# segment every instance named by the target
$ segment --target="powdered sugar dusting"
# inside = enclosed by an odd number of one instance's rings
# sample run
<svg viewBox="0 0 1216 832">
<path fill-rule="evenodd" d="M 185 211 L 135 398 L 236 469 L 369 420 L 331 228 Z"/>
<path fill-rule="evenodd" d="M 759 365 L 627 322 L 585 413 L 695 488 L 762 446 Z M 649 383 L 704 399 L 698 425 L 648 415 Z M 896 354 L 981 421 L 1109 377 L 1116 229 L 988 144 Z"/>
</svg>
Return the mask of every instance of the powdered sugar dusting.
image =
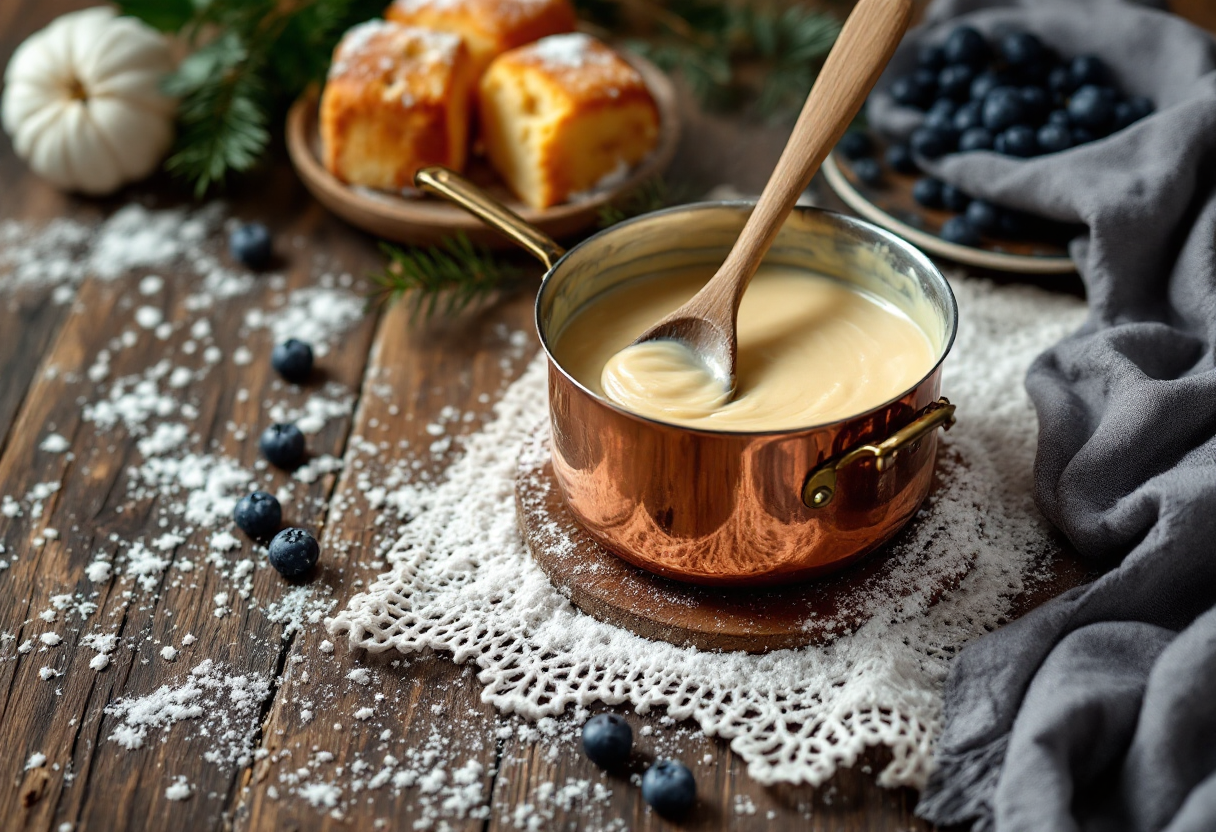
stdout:
<svg viewBox="0 0 1216 832">
<path fill-rule="evenodd" d="M 957 427 L 942 439 L 942 486 L 891 555 L 911 586 L 927 571 L 964 558 L 974 565 L 958 589 L 930 608 L 926 598 L 873 594 L 865 599 L 870 621 L 827 645 L 761 655 L 709 654 L 648 641 L 577 612 L 528 558 L 516 528 L 513 488 L 517 454 L 535 425 L 545 422 L 545 366 L 539 358 L 509 390 L 496 410 L 497 420 L 469 442 L 441 485 L 415 494 L 411 520 L 388 557 L 393 568 L 328 623 L 332 633 L 348 632 L 351 645 L 376 651 L 440 649 L 478 665 L 486 699 L 500 709 L 540 720 L 595 701 L 628 702 L 641 709 L 662 705 L 673 719 L 694 719 L 708 733 L 726 736 L 760 782 L 823 782 L 868 745 L 890 746 L 893 760 L 879 775 L 881 785 L 922 785 L 931 765 L 931 747 L 940 722 L 941 691 L 951 655 L 962 645 L 1003 621 L 1013 596 L 1033 582 L 1055 547 L 1031 497 L 1036 419 L 1020 382 L 1033 356 L 1078 325 L 1084 314 L 1080 302 L 1025 288 L 1003 288 L 977 281 L 955 281 L 962 325 L 945 373 L 944 390 L 959 406 Z"/>
</svg>

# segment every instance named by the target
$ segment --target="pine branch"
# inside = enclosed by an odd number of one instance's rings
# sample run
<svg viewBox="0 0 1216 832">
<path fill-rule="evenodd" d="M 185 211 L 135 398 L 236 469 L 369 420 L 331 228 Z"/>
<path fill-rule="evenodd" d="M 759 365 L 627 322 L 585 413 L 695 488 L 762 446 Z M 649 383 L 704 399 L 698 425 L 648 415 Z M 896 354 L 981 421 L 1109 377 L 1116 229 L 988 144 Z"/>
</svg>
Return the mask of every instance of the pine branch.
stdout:
<svg viewBox="0 0 1216 832">
<path fill-rule="evenodd" d="M 431 318 L 437 313 L 447 316 L 455 315 L 475 304 L 488 301 L 496 293 L 508 291 L 518 286 L 524 271 L 495 257 L 489 250 L 473 244 L 465 234 L 461 233 L 432 246 L 403 248 L 385 243 L 380 247 L 390 260 L 385 269 L 370 276 L 376 287 L 371 299 L 381 303 L 403 300 L 411 304 L 411 317 Z"/>
<path fill-rule="evenodd" d="M 661 176 L 647 180 L 622 198 L 599 209 L 598 216 L 598 224 L 601 229 L 609 227 L 627 219 L 687 201 L 683 192 L 673 189 Z"/>
</svg>

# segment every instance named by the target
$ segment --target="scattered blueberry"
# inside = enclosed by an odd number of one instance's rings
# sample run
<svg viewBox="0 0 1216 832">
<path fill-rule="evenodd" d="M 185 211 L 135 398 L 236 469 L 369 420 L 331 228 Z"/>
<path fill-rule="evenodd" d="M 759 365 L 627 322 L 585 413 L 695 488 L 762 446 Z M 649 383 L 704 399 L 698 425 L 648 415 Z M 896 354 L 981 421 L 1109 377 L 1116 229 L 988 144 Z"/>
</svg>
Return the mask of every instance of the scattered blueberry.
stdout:
<svg viewBox="0 0 1216 832">
<path fill-rule="evenodd" d="M 885 156 L 887 165 L 897 172 L 904 174 L 914 174 L 918 169 L 915 160 L 907 144 L 894 144 L 887 148 Z"/>
<path fill-rule="evenodd" d="M 587 757 L 598 766 L 602 768 L 616 768 L 621 766 L 629 759 L 633 738 L 631 727 L 622 717 L 614 714 L 598 714 L 587 721 L 582 730 L 582 744 Z"/>
<path fill-rule="evenodd" d="M 973 101 L 982 102 L 991 91 L 1001 85 L 1003 80 L 996 72 L 990 70 L 982 72 L 975 76 L 971 83 L 970 90 L 970 96 Z"/>
<path fill-rule="evenodd" d="M 964 212 L 972 199 L 954 185 L 943 183 L 941 193 L 943 205 L 948 209 L 959 213 Z"/>
<path fill-rule="evenodd" d="M 983 200 L 976 199 L 969 204 L 965 213 L 965 218 L 972 227 L 983 234 L 990 234 L 997 230 L 999 224 L 1000 210 L 991 203 Z"/>
<path fill-rule="evenodd" d="M 255 491 L 239 500 L 234 511 L 234 519 L 238 527 L 252 538 L 261 539 L 269 537 L 279 530 L 281 522 L 281 507 L 279 501 L 271 494 L 261 491 Z"/>
<path fill-rule="evenodd" d="M 1083 86 L 1074 93 L 1068 104 L 1067 112 L 1072 122 L 1077 126 L 1099 133 L 1112 124 L 1115 115 L 1113 102 L 1104 89 L 1093 85 Z"/>
<path fill-rule="evenodd" d="M 266 226 L 260 223 L 246 223 L 235 228 L 231 233 L 229 239 L 229 249 L 233 258 L 252 269 L 264 269 L 269 265 L 272 257 L 272 244 L 270 234 Z"/>
<path fill-rule="evenodd" d="M 1014 125 L 999 136 L 1003 140 L 1000 152 L 1008 155 L 1026 158 L 1038 155 L 1038 147 L 1035 128 L 1024 125 Z"/>
<path fill-rule="evenodd" d="M 924 90 L 930 102 L 937 96 L 938 71 L 931 70 L 924 67 L 919 67 L 912 72 L 912 77 L 917 84 Z"/>
<path fill-rule="evenodd" d="M 978 126 L 966 130 L 959 139 L 958 148 L 960 152 L 966 152 L 992 149 L 994 140 L 992 135 L 985 127 Z"/>
<path fill-rule="evenodd" d="M 1039 128 L 1036 134 L 1036 140 L 1041 153 L 1054 153 L 1063 151 L 1072 146 L 1072 136 L 1069 128 L 1050 122 Z"/>
<path fill-rule="evenodd" d="M 848 159 L 855 160 L 870 156 L 873 151 L 873 145 L 870 136 L 862 130 L 848 130 L 841 138 L 836 147 Z"/>
<path fill-rule="evenodd" d="M 1045 51 L 1041 40 L 1033 34 L 1026 32 L 1021 32 L 1008 35 L 1000 41 L 999 50 L 1008 65 L 1016 67 L 1030 66 L 1038 64 L 1043 60 Z"/>
<path fill-rule="evenodd" d="M 925 44 L 920 47 L 918 51 L 918 64 L 922 67 L 936 71 L 941 69 L 946 63 L 944 50 L 942 46 Z"/>
<path fill-rule="evenodd" d="M 853 165 L 853 170 L 858 179 L 865 184 L 873 186 L 879 184 L 883 177 L 881 165 L 874 159 L 870 158 L 856 160 Z"/>
<path fill-rule="evenodd" d="M 956 102 L 948 98 L 938 98 L 926 111 L 926 117 L 939 116 L 952 117 L 957 108 Z"/>
<path fill-rule="evenodd" d="M 1011 239 L 1015 239 L 1024 236 L 1028 233 L 1031 224 L 1027 215 L 1021 212 L 1006 209 L 1000 212 L 998 223 L 998 231 L 1001 236 Z"/>
<path fill-rule="evenodd" d="M 1025 109 L 1020 91 L 1017 87 L 1006 86 L 994 88 L 986 97 L 983 106 L 983 125 L 995 134 L 1023 121 L 1025 117 Z"/>
<path fill-rule="evenodd" d="M 938 158 L 951 150 L 953 136 L 942 132 L 925 127 L 920 127 L 911 134 L 909 143 L 914 154 L 930 159 Z"/>
<path fill-rule="evenodd" d="M 943 204 L 942 199 L 942 182 L 930 177 L 925 177 L 918 180 L 913 187 L 913 197 L 917 203 L 928 208 L 941 208 Z"/>
<path fill-rule="evenodd" d="M 937 79 L 938 94 L 944 98 L 962 101 L 969 97 L 971 85 L 975 73 L 971 66 L 964 64 L 950 64 L 941 70 Z"/>
<path fill-rule="evenodd" d="M 973 128 L 982 126 L 982 101 L 970 101 L 960 106 L 953 115 L 953 126 L 955 130 L 961 133 Z"/>
<path fill-rule="evenodd" d="M 291 469 L 297 467 L 304 458 L 305 450 L 305 439 L 299 428 L 293 424 L 275 423 L 266 428 L 260 438 L 260 448 L 266 459 L 278 468 Z"/>
<path fill-rule="evenodd" d="M 953 113 L 945 108 L 936 108 L 929 111 L 922 122 L 921 127 L 935 131 L 949 137 L 953 137 L 956 132 L 954 125 Z"/>
<path fill-rule="evenodd" d="M 955 216 L 947 220 L 943 225 L 941 231 L 941 237 L 950 242 L 970 247 L 978 246 L 980 241 L 979 234 L 966 218 L 962 216 Z"/>
<path fill-rule="evenodd" d="M 1074 57 L 1069 66 L 1070 80 L 1074 90 L 1085 85 L 1103 85 L 1108 83 L 1110 79 L 1110 73 L 1104 62 L 1095 55 L 1081 55 Z"/>
<path fill-rule="evenodd" d="M 981 33 L 972 27 L 963 25 L 956 28 L 952 31 L 943 44 L 943 51 L 947 64 L 965 64 L 975 67 L 981 67 L 987 62 L 990 56 L 990 51 L 987 41 Z"/>
<path fill-rule="evenodd" d="M 692 773 L 684 764 L 678 761 L 661 761 L 650 767 L 643 776 L 641 786 L 643 799 L 661 815 L 670 818 L 678 817 L 691 809 L 696 801 L 696 785 Z"/>
<path fill-rule="evenodd" d="M 300 383 L 307 379 L 312 370 L 313 364 L 313 353 L 310 345 L 295 338 L 291 338 L 273 347 L 271 359 L 273 368 L 286 380 L 293 383 Z"/>
<path fill-rule="evenodd" d="M 288 528 L 278 533 L 269 544 L 269 562 L 284 577 L 292 578 L 304 575 L 314 567 L 319 557 L 319 546 L 315 538 L 308 532 L 299 528 Z"/>
</svg>

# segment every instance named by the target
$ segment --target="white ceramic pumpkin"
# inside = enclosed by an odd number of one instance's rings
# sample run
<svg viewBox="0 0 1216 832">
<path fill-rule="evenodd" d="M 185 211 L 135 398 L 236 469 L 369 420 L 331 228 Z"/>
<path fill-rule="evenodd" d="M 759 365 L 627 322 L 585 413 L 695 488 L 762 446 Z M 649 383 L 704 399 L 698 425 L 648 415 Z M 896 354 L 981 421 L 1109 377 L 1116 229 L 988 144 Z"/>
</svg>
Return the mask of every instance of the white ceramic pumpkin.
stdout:
<svg viewBox="0 0 1216 832">
<path fill-rule="evenodd" d="M 14 53 L 5 73 L 6 86 L 1 106 L 3 127 L 12 139 L 14 149 L 33 171 L 62 189 L 98 195 L 111 192 L 123 184 L 147 176 L 158 164 L 172 142 L 175 102 L 159 90 L 165 75 L 175 65 L 168 43 L 161 34 L 134 18 L 117 16 L 111 8 L 98 7 L 63 15 L 22 43 Z"/>
</svg>

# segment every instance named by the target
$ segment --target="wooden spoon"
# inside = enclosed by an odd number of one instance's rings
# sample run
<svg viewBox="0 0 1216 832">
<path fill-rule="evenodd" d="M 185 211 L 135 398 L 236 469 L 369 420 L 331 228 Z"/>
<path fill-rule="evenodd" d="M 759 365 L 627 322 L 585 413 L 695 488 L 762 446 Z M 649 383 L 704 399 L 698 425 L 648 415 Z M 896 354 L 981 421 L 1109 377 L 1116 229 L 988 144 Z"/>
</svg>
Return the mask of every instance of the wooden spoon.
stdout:
<svg viewBox="0 0 1216 832">
<path fill-rule="evenodd" d="M 693 298 L 644 333 L 633 344 L 662 339 L 680 341 L 693 351 L 730 392 L 727 400 L 733 398 L 736 384 L 737 316 L 742 296 L 784 222 L 820 165 L 854 118 L 902 38 L 910 20 L 912 0 L 859 0 L 845 23 L 807 99 L 781 157 L 742 232 L 719 270 Z"/>
</svg>

